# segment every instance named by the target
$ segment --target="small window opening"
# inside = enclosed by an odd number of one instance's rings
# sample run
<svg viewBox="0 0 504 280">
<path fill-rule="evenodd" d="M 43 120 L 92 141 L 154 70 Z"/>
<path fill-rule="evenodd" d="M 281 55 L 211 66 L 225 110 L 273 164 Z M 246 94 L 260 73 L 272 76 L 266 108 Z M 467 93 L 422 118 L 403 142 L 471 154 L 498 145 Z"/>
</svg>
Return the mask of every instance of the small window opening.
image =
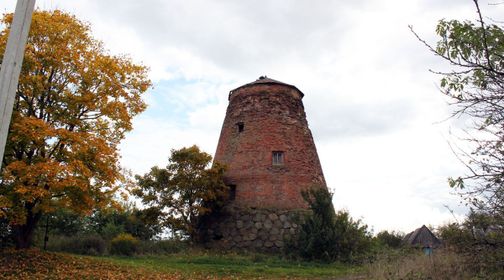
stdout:
<svg viewBox="0 0 504 280">
<path fill-rule="evenodd" d="M 280 151 L 273 151 L 272 154 L 272 164 L 275 165 L 283 165 L 284 163 L 284 152 Z"/>
<path fill-rule="evenodd" d="M 230 185 L 229 188 L 229 200 L 235 200 L 236 196 L 236 185 Z"/>
<path fill-rule="evenodd" d="M 239 122 L 237 123 L 238 131 L 239 133 L 240 131 L 240 133 L 244 131 L 244 124 L 243 122 Z"/>
</svg>

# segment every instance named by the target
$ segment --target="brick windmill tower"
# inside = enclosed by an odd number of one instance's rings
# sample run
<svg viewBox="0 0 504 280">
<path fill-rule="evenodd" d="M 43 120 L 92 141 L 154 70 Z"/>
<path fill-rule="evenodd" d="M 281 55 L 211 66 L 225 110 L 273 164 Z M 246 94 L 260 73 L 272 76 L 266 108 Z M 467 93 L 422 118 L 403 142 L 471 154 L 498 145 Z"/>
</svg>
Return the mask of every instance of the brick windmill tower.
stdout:
<svg viewBox="0 0 504 280">
<path fill-rule="evenodd" d="M 300 212 L 306 211 L 307 206 L 301 195 L 301 191 L 315 186 L 326 187 L 326 185 L 316 149 L 306 118 L 302 101 L 304 95 L 297 87 L 262 76 L 257 80 L 239 87 L 229 92 L 229 102 L 214 161 L 227 165 L 225 180 L 231 191 L 229 204 L 226 208 L 225 213 L 211 223 L 209 234 L 211 243 L 218 246 L 267 250 L 273 250 L 282 248 L 284 236 L 295 234 L 298 226 L 296 222 Z"/>
</svg>

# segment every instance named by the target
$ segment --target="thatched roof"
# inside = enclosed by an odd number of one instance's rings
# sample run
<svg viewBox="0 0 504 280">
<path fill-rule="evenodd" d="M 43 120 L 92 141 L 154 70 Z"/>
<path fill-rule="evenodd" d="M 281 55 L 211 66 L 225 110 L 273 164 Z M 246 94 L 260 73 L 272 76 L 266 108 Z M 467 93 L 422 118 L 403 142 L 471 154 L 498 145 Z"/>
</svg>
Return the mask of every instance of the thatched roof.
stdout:
<svg viewBox="0 0 504 280">
<path fill-rule="evenodd" d="M 423 226 L 408 234 L 403 238 L 403 243 L 413 246 L 432 247 L 437 247 L 441 245 L 441 241 L 424 225 Z"/>
</svg>

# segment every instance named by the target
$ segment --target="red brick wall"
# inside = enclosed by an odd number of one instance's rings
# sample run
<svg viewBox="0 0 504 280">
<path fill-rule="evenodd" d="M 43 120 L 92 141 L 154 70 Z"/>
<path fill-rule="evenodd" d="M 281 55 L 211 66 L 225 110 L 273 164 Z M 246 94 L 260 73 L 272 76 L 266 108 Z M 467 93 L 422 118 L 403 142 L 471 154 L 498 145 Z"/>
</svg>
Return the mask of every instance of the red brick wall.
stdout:
<svg viewBox="0 0 504 280">
<path fill-rule="evenodd" d="M 214 161 L 227 164 L 226 183 L 236 185 L 236 197 L 232 204 L 241 207 L 249 207 L 287 209 L 307 208 L 300 194 L 301 190 L 315 185 L 326 186 L 323 174 L 311 133 L 308 127 L 300 92 L 289 86 L 278 84 L 256 84 L 237 89 L 231 94 Z M 272 151 L 284 151 L 284 164 L 280 166 L 272 166 Z M 243 133 L 238 131 L 238 123 L 244 123 Z"/>
</svg>

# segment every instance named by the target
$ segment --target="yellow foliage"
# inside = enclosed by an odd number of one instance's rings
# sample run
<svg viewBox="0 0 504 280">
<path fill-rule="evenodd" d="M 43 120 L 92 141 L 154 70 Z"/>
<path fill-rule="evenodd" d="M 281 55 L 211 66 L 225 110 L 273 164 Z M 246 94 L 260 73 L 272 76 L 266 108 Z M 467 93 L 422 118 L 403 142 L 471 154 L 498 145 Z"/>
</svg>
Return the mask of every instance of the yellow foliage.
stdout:
<svg viewBox="0 0 504 280">
<path fill-rule="evenodd" d="M 121 177 L 117 147 L 125 132 L 131 129 L 132 118 L 147 107 L 140 96 L 150 87 L 146 66 L 134 64 L 128 57 L 111 55 L 103 49 L 102 43 L 92 38 L 89 25 L 67 13 L 57 11 L 35 11 L 33 17 L 14 106 L 14 112 L 1 172 L 2 184 L 0 191 L 0 216 L 6 216 L 13 224 L 26 223 L 26 217 L 36 221 L 40 213 L 53 211 L 55 207 L 66 207 L 85 214 L 95 207 L 109 205 Z M 12 14 L 6 14 L 1 21 L 6 27 L 0 34 L 0 53 L 4 52 L 9 29 L 12 21 Z"/>
<path fill-rule="evenodd" d="M 112 239 L 112 242 L 117 241 L 126 241 L 136 243 L 140 242 L 135 238 L 135 237 L 128 233 L 121 233 Z"/>
</svg>

